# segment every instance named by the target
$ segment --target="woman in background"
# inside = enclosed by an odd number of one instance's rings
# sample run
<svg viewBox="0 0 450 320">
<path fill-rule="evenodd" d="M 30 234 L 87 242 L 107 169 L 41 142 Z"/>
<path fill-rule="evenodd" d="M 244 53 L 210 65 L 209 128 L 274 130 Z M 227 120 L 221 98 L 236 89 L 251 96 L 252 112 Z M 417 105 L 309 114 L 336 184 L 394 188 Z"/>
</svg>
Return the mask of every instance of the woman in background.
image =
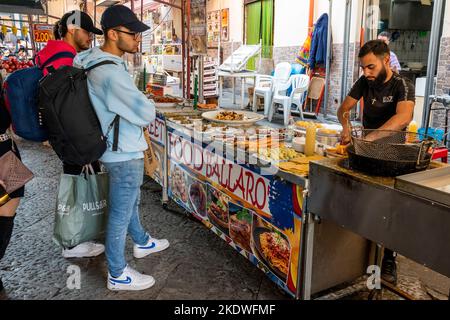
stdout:
<svg viewBox="0 0 450 320">
<path fill-rule="evenodd" d="M 20 202 L 20 198 L 24 197 L 24 187 L 22 187 L 8 195 L 10 200 L 0 206 L 0 261 L 3 257 L 10 241 L 13 229 L 15 214 Z M 12 140 L 10 135 L 7 131 L 11 124 L 11 120 L 10 115 L 4 103 L 3 94 L 0 90 L 0 157 L 12 150 L 20 160 L 20 155 L 16 144 Z M 0 292 L 3 291 L 3 284 L 0 277 Z M 3 80 L 0 75 L 0 89 L 3 84 Z M 0 184 L 4 185 L 3 181 L 0 181 Z"/>
</svg>

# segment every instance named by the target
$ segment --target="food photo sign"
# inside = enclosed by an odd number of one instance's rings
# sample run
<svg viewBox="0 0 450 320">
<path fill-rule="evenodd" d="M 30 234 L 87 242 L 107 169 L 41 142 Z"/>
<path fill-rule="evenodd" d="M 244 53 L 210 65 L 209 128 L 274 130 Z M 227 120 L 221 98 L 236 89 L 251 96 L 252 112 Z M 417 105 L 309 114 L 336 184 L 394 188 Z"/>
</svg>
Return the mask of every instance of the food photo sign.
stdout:
<svg viewBox="0 0 450 320">
<path fill-rule="evenodd" d="M 244 163 L 238 163 L 227 158 L 221 153 L 196 140 L 184 131 L 180 132 L 168 122 L 167 127 L 168 134 L 169 180 L 168 192 L 170 197 L 201 221 L 210 229 L 264 272 L 276 283 L 293 297 L 297 291 L 297 283 L 300 243 L 301 217 L 303 202 L 303 191 L 301 187 L 282 180 L 275 175 L 263 175 L 258 167 Z"/>
</svg>

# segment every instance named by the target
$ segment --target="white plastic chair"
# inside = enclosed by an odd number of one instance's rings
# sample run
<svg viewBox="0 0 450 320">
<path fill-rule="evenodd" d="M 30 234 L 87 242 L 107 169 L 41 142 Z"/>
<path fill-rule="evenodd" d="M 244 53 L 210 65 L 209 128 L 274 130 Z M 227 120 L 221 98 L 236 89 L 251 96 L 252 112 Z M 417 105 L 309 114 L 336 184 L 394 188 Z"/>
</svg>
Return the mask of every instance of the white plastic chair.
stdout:
<svg viewBox="0 0 450 320">
<path fill-rule="evenodd" d="M 270 108 L 275 87 L 283 88 L 289 82 L 289 78 L 291 73 L 291 67 L 290 63 L 286 62 L 278 63 L 275 69 L 274 76 L 262 75 L 257 75 L 255 81 L 255 88 L 253 98 L 253 111 L 256 112 L 257 110 L 257 101 L 258 96 L 264 97 L 264 115 L 267 116 Z M 290 87 L 288 86 L 283 90 L 286 90 Z"/>
<path fill-rule="evenodd" d="M 287 126 L 289 122 L 289 120 L 291 113 L 291 105 L 294 103 L 297 107 L 300 114 L 301 119 L 303 120 L 302 102 L 303 94 L 308 90 L 309 82 L 309 77 L 306 75 L 294 75 L 289 78 L 288 84 L 277 86 L 275 90 L 271 105 L 268 114 L 268 120 L 272 122 L 273 115 L 276 109 L 276 104 L 281 104 L 283 107 L 284 121 L 284 125 Z M 288 97 L 285 93 L 286 91 L 292 84 L 292 92 Z"/>
</svg>

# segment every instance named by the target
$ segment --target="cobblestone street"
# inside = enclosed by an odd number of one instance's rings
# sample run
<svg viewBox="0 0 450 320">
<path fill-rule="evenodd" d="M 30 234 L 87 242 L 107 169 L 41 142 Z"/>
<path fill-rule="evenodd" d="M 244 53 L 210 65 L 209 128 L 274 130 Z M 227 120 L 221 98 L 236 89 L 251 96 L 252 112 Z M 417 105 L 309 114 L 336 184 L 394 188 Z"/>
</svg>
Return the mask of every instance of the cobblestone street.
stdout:
<svg viewBox="0 0 450 320">
<path fill-rule="evenodd" d="M 191 219 L 174 204 L 169 204 L 170 211 L 163 210 L 160 201 L 160 188 L 152 182 L 145 184 L 142 191 L 141 211 L 143 225 L 156 237 L 169 239 L 171 246 L 167 250 L 139 260 L 132 258 L 132 242 L 128 239 L 126 251 L 129 263 L 139 271 L 154 276 L 156 283 L 152 288 L 139 292 L 112 292 L 106 289 L 106 264 L 104 255 L 88 259 L 64 259 L 61 254 L 61 250 L 52 240 L 56 196 L 59 176 L 62 168 L 60 162 L 51 149 L 36 143 L 22 142 L 18 143 L 24 162 L 34 172 L 35 178 L 26 186 L 26 194 L 17 213 L 15 229 L 5 256 L 0 263 L 0 274 L 7 290 L 0 295 L 0 299 L 192 299 L 249 299 L 253 300 L 270 299 L 290 299 L 260 271 L 232 248 L 201 224 Z M 410 288 L 415 296 L 422 299 L 432 299 L 424 291 L 424 284 L 438 292 L 447 294 L 450 283 L 449 279 L 428 270 L 400 256 L 400 282 L 406 289 Z M 81 268 L 81 289 L 69 290 L 66 285 L 69 274 L 67 270 L 72 264 Z M 366 293 L 353 295 L 353 299 L 367 298 Z M 396 299 L 395 296 L 386 295 L 385 298 Z"/>
<path fill-rule="evenodd" d="M 139 260 L 132 258 L 132 243 L 130 238 L 127 243 L 127 261 L 140 272 L 152 275 L 156 280 L 156 284 L 150 289 L 139 292 L 112 292 L 106 289 L 106 262 L 103 254 L 96 258 L 82 259 L 66 259 L 62 257 L 61 250 L 52 240 L 55 205 L 59 175 L 62 169 L 61 163 L 51 149 L 35 143 L 21 142 L 19 146 L 24 162 L 36 176 L 26 187 L 26 194 L 18 210 L 12 239 L 5 256 L 0 263 L 0 273 L 6 288 L 5 293 L 0 294 L 0 299 L 203 299 L 288 299 L 266 276 L 243 257 L 201 224 L 190 219 L 172 203 L 169 207 L 174 211 L 164 211 L 160 203 L 160 194 L 158 186 L 152 182 L 145 185 L 142 191 L 141 209 L 142 223 L 154 236 L 169 239 L 171 246 L 164 251 Z M 66 269 L 73 264 L 81 268 L 81 290 L 69 290 L 66 285 L 69 274 Z"/>
</svg>

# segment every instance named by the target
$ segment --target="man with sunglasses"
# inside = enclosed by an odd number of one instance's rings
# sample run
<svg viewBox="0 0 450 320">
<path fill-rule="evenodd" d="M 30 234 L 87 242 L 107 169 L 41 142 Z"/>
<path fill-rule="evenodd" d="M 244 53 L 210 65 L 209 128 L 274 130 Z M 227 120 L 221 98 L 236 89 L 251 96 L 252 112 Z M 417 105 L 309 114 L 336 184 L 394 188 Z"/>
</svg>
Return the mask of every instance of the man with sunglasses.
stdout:
<svg viewBox="0 0 450 320">
<path fill-rule="evenodd" d="M 148 147 L 142 129 L 155 119 L 155 106 L 136 86 L 129 74 L 122 57 L 124 53 L 138 53 L 142 33 L 150 28 L 140 21 L 130 9 L 122 5 L 116 5 L 106 9 L 101 18 L 101 24 L 105 39 L 103 46 L 94 48 L 80 54 L 75 58 L 74 66 L 86 68 L 107 60 L 114 63 L 99 66 L 89 72 L 88 87 L 91 100 L 105 135 L 116 114 L 120 116 L 117 151 L 113 151 L 114 134 L 108 135 L 108 149 L 100 159 L 109 172 L 109 212 L 106 236 L 105 251 L 108 267 L 107 287 L 111 290 L 144 290 L 154 285 L 155 281 L 151 276 L 142 274 L 130 267 L 127 263 L 125 257 L 126 236 L 129 233 L 134 243 L 132 255 L 136 258 L 142 258 L 152 253 L 162 251 L 169 247 L 169 243 L 166 239 L 159 240 L 152 237 L 146 232 L 139 219 L 140 187 L 143 181 L 144 168 L 143 153 Z"/>
</svg>

